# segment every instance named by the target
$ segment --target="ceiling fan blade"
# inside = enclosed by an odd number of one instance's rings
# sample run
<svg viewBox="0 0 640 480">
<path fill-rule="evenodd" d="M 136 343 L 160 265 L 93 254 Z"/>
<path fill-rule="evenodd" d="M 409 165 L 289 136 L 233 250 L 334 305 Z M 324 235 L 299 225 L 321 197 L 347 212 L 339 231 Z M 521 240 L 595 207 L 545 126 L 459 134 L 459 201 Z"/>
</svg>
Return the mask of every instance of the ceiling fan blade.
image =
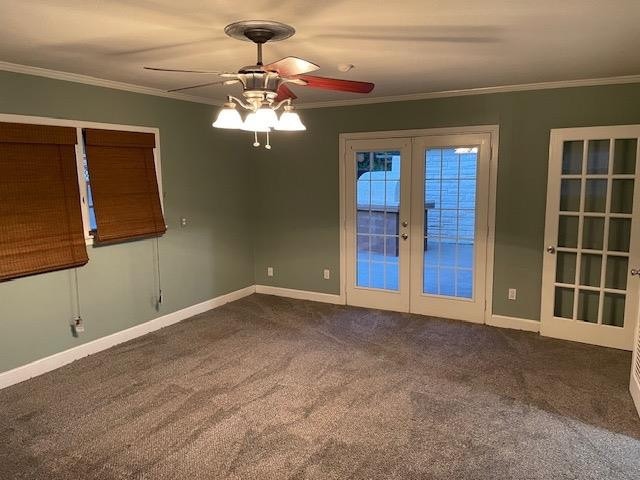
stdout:
<svg viewBox="0 0 640 480">
<path fill-rule="evenodd" d="M 301 58 L 289 56 L 262 67 L 266 70 L 276 71 L 283 77 L 298 75 L 318 70 L 319 66 Z"/>
<path fill-rule="evenodd" d="M 492 36 L 453 36 L 423 35 L 419 36 L 401 35 L 388 36 L 372 35 L 338 34 L 325 34 L 322 39 L 333 39 L 343 41 L 371 41 L 383 43 L 386 42 L 413 42 L 450 43 L 468 43 L 472 44 L 487 43 L 496 43 L 500 41 L 499 37 Z"/>
<path fill-rule="evenodd" d="M 277 91 L 277 96 L 276 101 L 280 102 L 284 100 L 289 99 L 295 100 L 297 97 L 288 87 L 285 83 L 282 83 L 279 87 Z"/>
<path fill-rule="evenodd" d="M 223 72 L 216 71 L 194 70 L 173 69 L 154 67 L 150 67 L 144 66 L 143 69 L 148 70 L 154 71 L 169 72 L 186 73 L 209 74 L 219 74 Z"/>
<path fill-rule="evenodd" d="M 359 93 L 368 93 L 372 91 L 375 85 L 373 83 L 347 80 L 329 78 L 306 75 L 299 75 L 296 77 L 307 82 L 307 86 L 313 88 L 332 90 Z"/>
<path fill-rule="evenodd" d="M 239 82 L 236 80 L 218 80 L 220 81 L 211 82 L 200 84 L 184 87 L 173 89 L 167 90 L 169 93 L 182 91 L 197 88 L 215 85 L 224 84 L 231 84 Z"/>
</svg>

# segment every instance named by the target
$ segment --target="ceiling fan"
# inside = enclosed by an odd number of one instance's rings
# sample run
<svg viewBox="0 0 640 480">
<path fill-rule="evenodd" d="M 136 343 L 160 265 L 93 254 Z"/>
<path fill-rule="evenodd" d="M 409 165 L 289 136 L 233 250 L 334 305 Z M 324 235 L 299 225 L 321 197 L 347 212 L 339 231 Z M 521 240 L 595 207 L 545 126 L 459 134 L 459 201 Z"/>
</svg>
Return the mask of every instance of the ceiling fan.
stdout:
<svg viewBox="0 0 640 480">
<path fill-rule="evenodd" d="M 226 26 L 224 30 L 227 35 L 238 40 L 251 41 L 257 45 L 257 60 L 255 65 L 244 66 L 236 73 L 200 70 L 186 70 L 150 67 L 143 67 L 148 70 L 170 72 L 205 74 L 216 74 L 223 79 L 169 90 L 174 92 L 220 84 L 241 84 L 243 100 L 230 95 L 213 126 L 218 128 L 241 129 L 254 132 L 255 139 L 254 146 L 260 146 L 257 136 L 258 131 L 267 133 L 266 149 L 270 149 L 269 133 L 272 129 L 293 131 L 306 129 L 293 109 L 292 103 L 297 97 L 288 85 L 303 86 L 313 88 L 356 93 L 370 93 L 374 87 L 373 83 L 314 76 L 307 74 L 320 69 L 318 65 L 303 59 L 291 56 L 266 65 L 263 62 L 263 45 L 268 42 L 280 41 L 291 37 L 295 32 L 294 27 L 275 21 L 250 20 L 237 22 Z M 237 110 L 237 104 L 249 112 L 244 122 Z M 281 106 L 284 111 L 278 120 L 276 112 Z"/>
</svg>

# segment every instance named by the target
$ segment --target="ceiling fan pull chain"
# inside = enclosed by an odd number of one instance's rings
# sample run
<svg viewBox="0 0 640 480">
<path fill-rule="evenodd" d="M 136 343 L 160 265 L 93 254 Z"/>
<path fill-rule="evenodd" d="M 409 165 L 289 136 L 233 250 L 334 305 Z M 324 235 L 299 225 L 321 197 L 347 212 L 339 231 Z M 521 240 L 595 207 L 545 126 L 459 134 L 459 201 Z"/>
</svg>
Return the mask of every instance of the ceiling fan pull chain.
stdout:
<svg viewBox="0 0 640 480">
<path fill-rule="evenodd" d="M 258 137 L 257 132 L 254 132 L 254 141 L 253 146 L 255 147 L 259 147 L 260 145 L 259 140 L 258 142 Z"/>
<path fill-rule="evenodd" d="M 267 131 L 266 134 L 266 141 L 265 148 L 268 150 L 272 149 L 271 148 L 269 135 L 269 131 Z"/>
</svg>

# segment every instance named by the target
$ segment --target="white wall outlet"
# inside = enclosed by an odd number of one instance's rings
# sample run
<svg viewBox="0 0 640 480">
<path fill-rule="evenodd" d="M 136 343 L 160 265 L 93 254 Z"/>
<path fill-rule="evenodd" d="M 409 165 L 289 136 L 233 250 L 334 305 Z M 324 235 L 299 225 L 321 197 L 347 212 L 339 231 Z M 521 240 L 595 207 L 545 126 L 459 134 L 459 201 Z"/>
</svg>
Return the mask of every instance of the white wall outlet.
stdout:
<svg viewBox="0 0 640 480">
<path fill-rule="evenodd" d="M 324 269 L 323 272 L 323 278 L 326 280 L 330 279 L 330 269 Z"/>
<path fill-rule="evenodd" d="M 274 273 L 273 267 L 267 267 L 267 276 L 269 277 L 273 277 Z"/>
<path fill-rule="evenodd" d="M 514 288 L 509 288 L 508 291 L 508 298 L 509 300 L 513 300 L 515 301 L 517 297 L 517 290 Z"/>
<path fill-rule="evenodd" d="M 181 217 L 180 219 L 180 223 L 181 227 L 186 227 L 188 223 L 188 221 L 186 217 Z"/>
</svg>

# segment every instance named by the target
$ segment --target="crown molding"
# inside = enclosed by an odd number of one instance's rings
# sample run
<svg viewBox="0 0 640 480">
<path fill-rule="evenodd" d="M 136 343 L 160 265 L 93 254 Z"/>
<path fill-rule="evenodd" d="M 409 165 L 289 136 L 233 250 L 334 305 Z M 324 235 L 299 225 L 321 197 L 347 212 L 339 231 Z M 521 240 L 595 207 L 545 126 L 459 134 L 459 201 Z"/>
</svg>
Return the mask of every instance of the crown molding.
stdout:
<svg viewBox="0 0 640 480">
<path fill-rule="evenodd" d="M 221 106 L 221 102 L 208 98 L 173 92 L 167 92 L 159 89 L 121 82 L 103 79 L 90 76 L 24 65 L 0 61 L 0 71 L 5 71 L 49 78 L 66 81 L 114 89 L 168 98 L 210 105 Z"/>
<path fill-rule="evenodd" d="M 378 97 L 371 97 L 343 100 L 337 100 L 321 102 L 297 103 L 296 108 L 302 109 L 322 108 L 422 100 L 452 97 L 537 90 L 624 84 L 640 83 L 640 75 L 621 76 L 521 84 L 507 85 L 442 91 Z M 0 61 L 0 71 L 7 71 L 102 87 L 204 104 L 216 106 L 223 106 L 222 102 L 209 98 L 173 92 L 167 92 L 159 89 L 78 74 Z"/>
<path fill-rule="evenodd" d="M 402 95 L 331 101 L 306 103 L 297 105 L 297 109 L 306 109 L 360 105 L 395 102 L 411 101 L 453 97 L 512 92 L 579 87 L 624 84 L 640 83 L 640 75 L 621 76 L 598 78 L 521 84 L 474 88 Z"/>
</svg>

